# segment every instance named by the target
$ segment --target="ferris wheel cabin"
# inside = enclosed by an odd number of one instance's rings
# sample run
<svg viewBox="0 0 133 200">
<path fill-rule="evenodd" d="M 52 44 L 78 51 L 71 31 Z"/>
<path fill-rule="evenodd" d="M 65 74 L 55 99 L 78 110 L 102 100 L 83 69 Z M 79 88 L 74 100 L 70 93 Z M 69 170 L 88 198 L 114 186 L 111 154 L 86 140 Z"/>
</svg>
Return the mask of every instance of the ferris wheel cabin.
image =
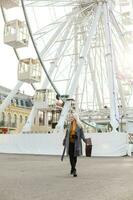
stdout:
<svg viewBox="0 0 133 200">
<path fill-rule="evenodd" d="M 36 89 L 36 94 L 34 96 L 34 104 L 36 104 L 36 107 L 39 109 L 43 109 L 41 110 L 47 109 L 49 110 L 54 108 L 56 105 L 56 93 L 51 89 L 38 89 L 37 91 Z"/>
<path fill-rule="evenodd" d="M 19 20 L 15 19 L 15 20 L 10 21 L 5 24 L 4 33 L 4 43 L 14 48 L 28 47 L 28 43 L 29 37 L 27 29 L 25 22 L 23 22 Z"/>
<path fill-rule="evenodd" d="M 36 83 L 41 81 L 41 70 L 40 61 L 39 63 L 38 59 L 26 58 L 28 59 L 24 59 L 20 60 L 18 67 L 18 80 L 29 83 Z"/>
</svg>

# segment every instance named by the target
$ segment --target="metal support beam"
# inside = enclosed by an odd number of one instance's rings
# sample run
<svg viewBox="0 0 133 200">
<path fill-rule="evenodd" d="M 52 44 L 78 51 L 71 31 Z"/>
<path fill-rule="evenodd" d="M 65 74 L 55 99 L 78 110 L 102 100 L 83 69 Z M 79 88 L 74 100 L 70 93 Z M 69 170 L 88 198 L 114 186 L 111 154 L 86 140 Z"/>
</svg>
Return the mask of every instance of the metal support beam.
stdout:
<svg viewBox="0 0 133 200">
<path fill-rule="evenodd" d="M 0 113 L 2 113 L 11 103 L 11 101 L 18 91 L 21 86 L 22 86 L 23 82 L 19 81 L 18 81 L 17 85 L 15 87 L 8 95 L 5 99 L 0 106 Z"/>
<path fill-rule="evenodd" d="M 37 116 L 38 111 L 35 105 L 32 107 L 32 111 L 31 111 L 29 116 L 28 117 L 27 121 L 21 132 L 22 133 L 26 132 L 27 133 L 31 131 L 32 125 L 33 125 L 35 116 Z"/>
</svg>

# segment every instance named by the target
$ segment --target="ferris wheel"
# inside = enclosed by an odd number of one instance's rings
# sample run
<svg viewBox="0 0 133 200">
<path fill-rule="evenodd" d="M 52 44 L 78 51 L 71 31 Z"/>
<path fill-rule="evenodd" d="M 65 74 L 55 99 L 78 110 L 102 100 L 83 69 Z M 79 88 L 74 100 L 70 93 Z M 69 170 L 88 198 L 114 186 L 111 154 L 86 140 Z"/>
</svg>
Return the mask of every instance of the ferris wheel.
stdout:
<svg viewBox="0 0 133 200">
<path fill-rule="evenodd" d="M 22 1 L 23 7 L 29 28 L 40 59 L 45 67 L 52 82 L 61 95 L 67 95 L 75 100 L 77 110 L 83 118 L 88 118 L 89 114 L 95 117 L 102 115 L 107 112 L 104 108 L 109 108 L 110 112 L 111 125 L 115 130 L 118 126 L 120 116 L 119 115 L 119 105 L 122 109 L 121 112 L 125 112 L 126 107 L 128 107 L 128 102 L 127 100 L 129 96 L 125 95 L 124 87 L 120 78 L 120 74 L 126 67 L 122 65 L 125 63 L 123 59 L 129 42 L 128 38 L 131 43 L 132 34 L 127 31 L 125 26 L 128 24 L 126 20 L 128 20 L 131 25 L 132 9 L 131 1 L 68 1 L 70 0 L 62 1 L 30 1 L 26 0 Z M 70 102 L 66 101 L 62 111 L 58 126 L 62 126 L 70 107 Z M 37 24 L 33 27 L 33 21 Z M 38 19 L 40 15 L 41 20 Z"/>
<path fill-rule="evenodd" d="M 132 78 L 127 71 L 129 60 L 126 56 L 128 51 L 128 46 L 132 46 L 132 4 L 131 0 L 118 1 L 90 0 L 46 0 L 42 1 L 38 0 L 21 0 L 21 4 L 25 18 L 26 24 L 32 41 L 40 63 L 46 75 L 43 81 L 42 90 L 49 90 L 53 88 L 59 98 L 63 99 L 64 103 L 61 113 L 59 121 L 57 125 L 57 129 L 62 129 L 66 118 L 69 112 L 72 108 L 72 102 L 74 102 L 74 107 L 84 121 L 89 122 L 94 122 L 98 119 L 106 119 L 109 115 L 111 127 L 114 131 L 118 128 L 121 115 L 126 115 L 129 105 L 129 100 L 132 94 Z M 32 122 L 38 105 L 35 104 L 33 108 L 27 124 L 26 123 L 25 129 L 27 129 Z M 46 105 L 42 104 L 39 109 L 41 109 Z M 39 71 L 38 73 L 38 79 L 40 76 Z"/>
</svg>

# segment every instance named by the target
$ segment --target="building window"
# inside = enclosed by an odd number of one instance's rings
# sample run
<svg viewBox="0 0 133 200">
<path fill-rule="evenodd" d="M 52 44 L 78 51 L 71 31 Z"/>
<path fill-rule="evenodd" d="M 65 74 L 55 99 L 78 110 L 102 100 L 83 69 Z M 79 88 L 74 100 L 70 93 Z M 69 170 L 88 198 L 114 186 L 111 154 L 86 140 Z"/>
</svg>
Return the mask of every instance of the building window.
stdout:
<svg viewBox="0 0 133 200">
<path fill-rule="evenodd" d="M 4 126 L 5 124 L 5 113 L 3 111 L 1 117 L 0 122 L 0 126 Z"/>
<path fill-rule="evenodd" d="M 31 107 L 32 105 L 31 101 L 30 100 L 26 100 L 25 103 L 26 107 Z"/>
<path fill-rule="evenodd" d="M 23 122 L 23 118 L 21 114 L 20 116 L 20 123 L 22 123 Z"/>
<path fill-rule="evenodd" d="M 22 100 L 20 100 L 21 106 L 24 106 L 24 101 Z"/>
<path fill-rule="evenodd" d="M 7 121 L 9 128 L 11 125 L 11 115 L 12 114 L 8 113 L 8 123 Z"/>
<path fill-rule="evenodd" d="M 5 114 L 6 113 L 2 112 L 2 121 L 5 121 Z"/>
<path fill-rule="evenodd" d="M 17 105 L 19 105 L 19 103 L 18 99 L 15 99 Z"/>
<path fill-rule="evenodd" d="M 17 116 L 18 115 L 14 114 L 14 127 L 17 127 Z"/>
<path fill-rule="evenodd" d="M 25 124 L 27 121 L 28 117 L 26 115 L 25 118 Z"/>
</svg>

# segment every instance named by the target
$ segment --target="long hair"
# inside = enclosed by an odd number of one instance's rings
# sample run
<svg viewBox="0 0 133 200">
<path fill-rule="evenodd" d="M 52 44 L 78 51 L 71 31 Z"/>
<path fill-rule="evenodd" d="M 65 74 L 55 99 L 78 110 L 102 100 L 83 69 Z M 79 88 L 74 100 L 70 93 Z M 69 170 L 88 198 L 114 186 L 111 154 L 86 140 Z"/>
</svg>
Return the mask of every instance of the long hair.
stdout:
<svg viewBox="0 0 133 200">
<path fill-rule="evenodd" d="M 84 128 L 83 127 L 81 120 L 79 119 L 79 115 L 76 113 L 71 113 L 72 117 L 76 120 L 77 124 L 80 128 Z"/>
</svg>

